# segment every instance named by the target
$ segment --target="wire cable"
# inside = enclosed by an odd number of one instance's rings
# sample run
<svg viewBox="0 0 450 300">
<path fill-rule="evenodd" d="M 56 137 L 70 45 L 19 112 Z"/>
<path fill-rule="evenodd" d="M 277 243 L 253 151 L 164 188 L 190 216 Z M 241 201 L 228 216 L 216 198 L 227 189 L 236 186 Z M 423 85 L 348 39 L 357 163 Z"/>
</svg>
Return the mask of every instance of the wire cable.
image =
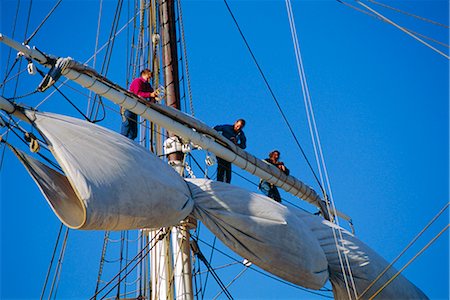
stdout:
<svg viewBox="0 0 450 300">
<path fill-rule="evenodd" d="M 377 5 L 384 7 L 403 14 L 407 15 L 426 22 L 449 29 L 449 26 L 440 23 L 423 17 L 407 12 L 379 2 L 372 0 L 367 0 L 370 2 Z"/>
<path fill-rule="evenodd" d="M 64 259 L 66 249 L 67 245 L 68 236 L 69 232 L 69 228 L 66 227 L 63 243 L 61 248 L 60 253 L 56 267 L 55 272 L 52 283 L 48 298 L 49 299 L 53 296 L 55 300 L 61 271 L 62 267 L 62 263 Z M 55 293 L 53 294 L 54 289 Z"/>
<path fill-rule="evenodd" d="M 367 287 L 358 297 L 358 299 L 361 299 L 374 284 L 391 268 L 394 264 L 418 239 L 439 217 L 449 206 L 448 202 L 435 216 L 413 239 L 389 265 L 370 283 Z"/>
<path fill-rule="evenodd" d="M 250 54 L 266 85 L 278 109 L 290 132 L 301 152 L 315 179 L 319 186 L 322 191 L 324 190 L 312 166 L 307 157 L 305 152 L 293 130 L 292 126 L 291 126 L 274 93 L 268 81 L 257 60 L 238 23 L 231 9 L 228 4 L 227 0 L 224 0 L 224 2 L 245 44 L 250 53 Z"/>
<path fill-rule="evenodd" d="M 307 118 L 314 152 L 322 186 L 326 186 L 326 187 L 330 196 L 328 198 L 326 191 L 323 190 L 325 199 L 331 202 L 331 209 L 327 201 L 325 201 L 328 212 L 334 222 L 339 226 L 339 221 L 336 215 L 336 210 L 334 200 L 332 196 L 332 192 L 322 148 L 316 122 L 310 94 L 302 59 L 296 30 L 294 17 L 290 0 L 286 0 L 286 5 L 296 59 L 298 72 L 302 89 Z M 333 227 L 333 236 L 338 255 L 340 266 L 347 291 L 349 299 L 352 299 L 350 290 L 351 288 L 357 298 L 356 289 L 349 261 L 345 251 L 342 249 L 346 248 L 341 241 L 344 241 L 341 230 Z M 325 175 L 326 185 L 324 182 L 324 177 Z"/>
<path fill-rule="evenodd" d="M 358 0 L 356 2 L 381 18 L 388 23 L 392 25 L 400 30 L 404 32 L 418 41 L 431 49 L 441 55 L 450 60 L 450 57 L 446 54 L 432 46 L 426 42 L 402 27 L 373 9 L 368 6 L 360 1 Z"/>
<path fill-rule="evenodd" d="M 20 57 L 16 57 L 14 62 L 13 65 L 9 71 L 7 71 L 9 67 L 9 63 L 11 58 L 12 50 L 12 48 L 9 48 L 8 55 L 8 57 L 6 61 L 6 69 L 5 67 L 6 72 L 4 78 L 4 80 L 2 84 L 3 89 L 2 90 L 2 94 L 3 96 L 5 86 L 4 85 L 5 82 L 8 77 L 14 66 L 17 62 L 19 58 Z M 17 3 L 16 7 L 16 11 L 14 19 L 12 33 L 11 37 L 14 39 L 15 35 L 16 28 L 18 15 L 19 15 L 20 1 L 21 0 L 18 0 Z"/>
<path fill-rule="evenodd" d="M 54 258 L 55 260 L 56 253 L 59 243 L 60 238 L 62 231 L 64 225 L 61 223 L 60 227 L 56 240 L 53 252 L 49 265 L 46 277 L 44 283 L 40 298 L 40 300 L 42 300 L 44 296 L 48 281 L 51 271 L 53 264 Z"/>
<path fill-rule="evenodd" d="M 338 2 L 344 5 L 357 11 L 384 22 L 387 23 L 384 19 L 374 14 L 355 6 L 348 3 L 340 0 L 335 0 Z M 430 41 L 450 49 L 450 46 L 447 44 L 432 38 L 419 33 L 405 27 L 403 27 L 403 28 L 411 33 L 421 37 L 422 38 Z"/>
<path fill-rule="evenodd" d="M 127 263 L 124 268 L 121 269 L 110 281 L 106 283 L 106 285 L 100 289 L 90 298 L 91 300 L 96 299 L 99 293 L 100 293 L 105 289 L 125 270 L 140 256 L 142 261 L 142 254 L 145 250 L 146 247 L 156 239 L 161 232 L 161 234 L 160 239 L 164 237 L 167 233 L 165 233 L 160 229 L 155 235 L 147 244 L 147 245 L 143 247 L 141 251 L 138 252 L 131 261 Z M 134 265 L 130 271 L 126 272 L 125 278 L 134 268 L 136 268 L 140 261 L 139 259 L 135 265 Z M 114 285 L 113 288 L 108 291 L 106 295 L 113 289 L 116 285 Z M 149 253 L 148 252 L 152 249 L 147 250 L 145 255 Z M 154 245 L 150 247 L 153 248 Z M 154 244 L 157 245 L 156 244 L 158 241 Z"/>
<path fill-rule="evenodd" d="M 38 26 L 35 30 L 30 36 L 30 37 L 25 40 L 24 45 L 28 45 L 31 40 L 38 32 L 47 20 L 52 14 L 56 9 L 62 1 L 63 0 L 59 0 L 55 5 L 50 11 L 40 24 Z"/>
<path fill-rule="evenodd" d="M 272 279 L 289 286 L 299 290 L 301 290 L 308 293 L 317 295 L 322 296 L 326 298 L 330 298 L 332 299 L 333 297 L 313 291 L 307 289 L 291 283 L 262 271 L 252 266 L 248 267 L 254 271 L 262 275 Z M 216 251 L 234 261 L 241 263 L 240 261 L 224 252 L 216 248 Z M 210 247 L 212 247 L 210 244 L 200 239 L 197 240 Z M 320 291 L 327 292 L 331 292 L 329 291 L 331 290 L 327 289 L 326 290 L 322 290 Z"/>
<path fill-rule="evenodd" d="M 450 224 L 448 224 L 426 245 L 410 260 L 406 263 L 404 267 L 403 267 L 390 279 L 376 292 L 368 299 L 370 300 L 374 299 L 377 295 L 399 275 L 407 267 L 420 255 L 434 243 L 450 226 Z"/>
</svg>

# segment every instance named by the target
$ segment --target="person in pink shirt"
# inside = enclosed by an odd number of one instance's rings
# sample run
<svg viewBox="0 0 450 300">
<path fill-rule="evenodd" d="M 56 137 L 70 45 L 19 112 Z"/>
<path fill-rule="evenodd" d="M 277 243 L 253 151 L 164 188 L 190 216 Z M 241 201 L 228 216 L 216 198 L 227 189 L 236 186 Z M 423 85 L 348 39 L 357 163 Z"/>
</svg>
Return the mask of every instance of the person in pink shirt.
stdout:
<svg viewBox="0 0 450 300">
<path fill-rule="evenodd" d="M 130 86 L 129 90 L 134 94 L 146 100 L 151 102 L 155 102 L 155 97 L 157 96 L 157 92 L 153 90 L 152 86 L 149 82 L 152 77 L 152 72 L 148 69 L 141 70 L 140 77 L 133 80 Z M 129 110 L 125 110 L 122 115 L 121 134 L 133 140 L 137 137 L 137 115 Z"/>
</svg>

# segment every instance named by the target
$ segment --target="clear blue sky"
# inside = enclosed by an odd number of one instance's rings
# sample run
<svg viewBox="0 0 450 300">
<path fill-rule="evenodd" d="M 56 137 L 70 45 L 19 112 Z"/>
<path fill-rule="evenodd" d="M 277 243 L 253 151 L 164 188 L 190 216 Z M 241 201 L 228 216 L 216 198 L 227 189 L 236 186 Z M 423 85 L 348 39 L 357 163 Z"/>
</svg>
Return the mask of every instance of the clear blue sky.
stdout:
<svg viewBox="0 0 450 300">
<path fill-rule="evenodd" d="M 389 261 L 395 258 L 449 200 L 449 65 L 448 60 L 390 25 L 333 1 L 292 1 L 300 46 L 326 162 L 337 208 L 352 217 L 357 236 Z M 278 111 L 222 1 L 182 1 L 190 73 L 196 117 L 209 125 L 229 123 L 240 117 L 247 120 L 248 151 L 262 159 L 274 148 L 279 149 L 292 174 L 317 189 L 317 185 Z M 1 299 L 34 299 L 39 297 L 60 223 L 31 179 L 10 151 L 5 150 L 1 172 Z M 229 1 L 230 5 L 268 80 L 309 159 L 315 167 L 284 1 Z M 71 1 L 65 0 L 29 44 L 45 52 L 60 56 L 70 56 L 84 63 L 94 52 L 99 3 L 95 1 Z M 71 232 L 57 297 L 85 299 L 93 294 L 103 238 L 103 232 Z M 402 273 L 433 299 L 449 299 L 449 236 L 447 231 Z M 249 270 L 229 289 L 236 299 L 315 299 L 313 295 L 282 284 Z M 387 1 L 383 3 L 422 17 L 448 25 L 448 1 Z M 16 40 L 22 41 L 31 34 L 54 5 L 54 1 L 33 1 L 27 33 L 26 29 L 29 1 L 21 1 L 15 32 Z M 449 30 L 367 2 L 371 6 L 405 27 L 447 44 Z M 125 87 L 125 30 L 117 39 L 108 75 L 112 80 Z M 448 209 L 395 266 L 400 268 L 434 237 L 449 222 Z M 0 5 L 1 33 L 11 37 L 18 1 L 1 0 Z M 40 109 L 81 117 L 59 96 L 53 96 Z M 101 44 L 105 42 L 116 5 L 115 1 L 104 1 Z M 34 90 L 40 81 L 40 76 L 32 77 L 25 73 L 21 75 L 16 95 L 23 95 Z M 2 81 L 15 55 L 5 45 L 0 45 L 0 73 Z M 114 129 L 119 129 L 119 116 L 108 110 L 106 119 L 101 125 Z M 219 271 L 225 283 L 229 282 L 243 267 L 236 266 Z M 33 107 L 51 92 L 17 100 Z M 85 111 L 86 97 L 66 89 L 66 93 Z M 3 97 L 14 97 L 15 84 L 14 80 L 1 89 Z M 232 183 L 256 191 L 253 185 L 235 175 Z M 310 211 L 315 209 L 282 192 L 282 197 Z M 230 262 L 216 253 L 213 265 L 218 266 Z M 238 173 L 255 182 L 259 180 L 235 167 Z M 10 136 L 10 143 L 26 150 L 18 140 Z M 214 297 L 218 287 L 212 285 L 208 297 Z M 125 8 L 119 27 L 129 18 Z M 448 48 L 431 43 L 448 54 Z M 200 153 L 198 157 L 201 162 L 205 155 Z"/>
</svg>

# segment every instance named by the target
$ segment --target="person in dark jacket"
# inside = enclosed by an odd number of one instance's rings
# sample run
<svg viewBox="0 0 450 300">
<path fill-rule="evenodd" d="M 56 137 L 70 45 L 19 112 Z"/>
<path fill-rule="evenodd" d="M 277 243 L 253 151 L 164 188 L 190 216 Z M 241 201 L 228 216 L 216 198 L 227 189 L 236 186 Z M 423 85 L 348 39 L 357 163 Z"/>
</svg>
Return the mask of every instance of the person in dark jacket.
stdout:
<svg viewBox="0 0 450 300">
<path fill-rule="evenodd" d="M 218 125 L 213 128 L 220 133 L 225 137 L 231 141 L 240 148 L 245 149 L 246 147 L 246 138 L 244 133 L 242 129 L 245 127 L 245 119 L 239 119 L 232 125 Z M 231 182 L 231 173 L 232 175 L 231 163 L 219 157 L 217 157 L 218 166 L 217 171 L 217 181 L 229 183 Z"/>
<path fill-rule="evenodd" d="M 152 73 L 149 69 L 145 69 L 140 72 L 140 77 L 133 80 L 130 86 L 129 90 L 134 94 L 150 102 L 154 102 L 157 95 L 157 91 L 156 93 L 149 82 L 152 77 Z M 122 115 L 121 134 L 133 140 L 137 137 L 137 115 L 129 110 L 124 110 Z"/>
<path fill-rule="evenodd" d="M 259 185 L 259 189 L 267 196 L 273 199 L 278 202 L 281 202 L 281 197 L 279 192 L 276 186 L 266 181 L 262 180 L 261 180 Z M 290 173 L 289 169 L 285 166 L 283 162 L 279 161 L 280 156 L 280 152 L 277 150 L 275 150 L 269 153 L 269 157 L 264 160 L 268 162 L 275 166 L 282 171 L 287 175 Z"/>
</svg>

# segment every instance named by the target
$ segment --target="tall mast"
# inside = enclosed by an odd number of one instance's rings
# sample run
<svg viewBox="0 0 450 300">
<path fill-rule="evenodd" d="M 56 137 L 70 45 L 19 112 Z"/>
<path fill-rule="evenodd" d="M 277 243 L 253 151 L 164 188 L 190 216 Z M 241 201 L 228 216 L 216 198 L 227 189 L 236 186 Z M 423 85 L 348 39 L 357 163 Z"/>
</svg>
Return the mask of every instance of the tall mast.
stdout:
<svg viewBox="0 0 450 300">
<path fill-rule="evenodd" d="M 175 17 L 175 5 L 173 0 L 159 0 L 160 4 L 160 14 L 162 45 L 162 55 L 165 84 L 166 102 L 167 106 L 180 110 L 180 94 L 178 70 L 178 60 L 176 30 Z M 185 223 L 173 228 L 172 231 L 172 246 L 174 269 L 175 299 L 186 300 L 193 300 L 192 278 L 190 246 L 190 235 L 188 222 Z M 184 174 L 184 165 L 183 161 L 184 155 L 181 151 L 177 151 L 168 154 L 168 161 L 182 177 Z M 172 133 L 168 133 L 169 137 L 177 144 L 178 138 Z"/>
</svg>

